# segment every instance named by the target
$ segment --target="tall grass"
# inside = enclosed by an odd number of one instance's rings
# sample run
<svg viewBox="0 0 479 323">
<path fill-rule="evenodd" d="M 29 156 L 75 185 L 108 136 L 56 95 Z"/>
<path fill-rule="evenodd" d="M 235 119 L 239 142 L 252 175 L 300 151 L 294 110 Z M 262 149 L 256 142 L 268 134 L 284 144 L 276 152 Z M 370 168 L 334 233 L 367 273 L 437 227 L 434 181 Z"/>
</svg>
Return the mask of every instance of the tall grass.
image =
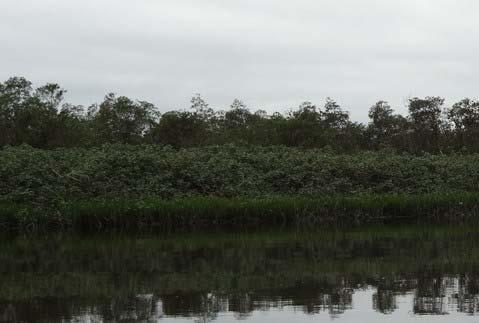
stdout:
<svg viewBox="0 0 479 323">
<path fill-rule="evenodd" d="M 0 209 L 1 224 L 4 229 L 19 229 L 28 231 L 43 230 L 60 230 L 75 229 L 89 231 L 124 230 L 131 231 L 147 231 L 151 230 L 170 231 L 227 228 L 243 228 L 263 226 L 268 227 L 295 226 L 299 227 L 350 226 L 373 223 L 433 222 L 440 223 L 454 223 L 473 222 L 479 220 L 479 193 L 450 193 L 442 194 L 404 195 L 406 194 L 315 197 L 309 196 L 268 196 L 261 198 L 238 197 L 234 198 L 206 197 L 186 197 L 167 200 L 156 198 L 128 199 L 91 199 L 64 203 L 52 209 L 37 209 L 23 205 L 10 205 Z"/>
</svg>

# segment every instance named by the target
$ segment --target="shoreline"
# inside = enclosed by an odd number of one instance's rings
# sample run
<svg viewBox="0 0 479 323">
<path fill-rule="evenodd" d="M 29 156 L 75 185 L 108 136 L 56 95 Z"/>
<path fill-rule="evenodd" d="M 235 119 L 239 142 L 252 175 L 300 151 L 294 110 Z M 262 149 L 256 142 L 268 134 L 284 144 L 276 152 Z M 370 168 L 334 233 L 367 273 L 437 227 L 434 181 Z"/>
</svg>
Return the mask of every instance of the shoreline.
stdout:
<svg viewBox="0 0 479 323">
<path fill-rule="evenodd" d="M 88 232 L 124 231 L 141 232 L 157 231 L 166 232 L 226 229 L 240 230 L 248 228 L 275 227 L 308 228 L 361 226 L 367 224 L 418 223 L 451 223 L 458 224 L 479 221 L 479 193 L 463 192 L 452 193 L 364 195 L 315 197 L 311 196 L 292 196 L 237 197 L 227 198 L 208 196 L 181 197 L 168 200 L 154 197 L 138 198 L 111 198 L 101 197 L 90 200 L 58 202 L 48 207 L 25 204 L 0 203 L 0 232 L 14 231 L 27 232 L 71 231 Z"/>
</svg>

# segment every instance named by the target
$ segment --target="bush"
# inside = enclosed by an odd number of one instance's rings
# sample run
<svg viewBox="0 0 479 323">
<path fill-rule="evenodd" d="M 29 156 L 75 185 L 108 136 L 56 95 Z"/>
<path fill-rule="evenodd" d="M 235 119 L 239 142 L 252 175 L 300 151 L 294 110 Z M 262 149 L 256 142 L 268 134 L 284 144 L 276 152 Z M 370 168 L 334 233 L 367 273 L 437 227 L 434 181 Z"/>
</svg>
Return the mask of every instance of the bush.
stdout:
<svg viewBox="0 0 479 323">
<path fill-rule="evenodd" d="M 231 145 L 200 147 L 176 150 L 166 146 L 144 145 L 140 146 L 118 145 L 106 145 L 98 148 L 70 148 L 51 150 L 42 150 L 24 146 L 0 150 L 0 202 L 9 202 L 48 205 L 74 200 L 82 200 L 101 197 L 106 198 L 136 198 L 151 197 L 167 199 L 186 196 L 253 197 L 276 195 L 328 196 L 334 195 L 383 194 L 425 194 L 430 193 L 479 192 L 479 154 L 458 155 L 426 155 L 420 156 L 387 152 L 362 152 L 354 154 L 337 154 L 329 151 L 313 149 L 307 150 L 277 146 L 267 147 L 243 147 Z"/>
</svg>

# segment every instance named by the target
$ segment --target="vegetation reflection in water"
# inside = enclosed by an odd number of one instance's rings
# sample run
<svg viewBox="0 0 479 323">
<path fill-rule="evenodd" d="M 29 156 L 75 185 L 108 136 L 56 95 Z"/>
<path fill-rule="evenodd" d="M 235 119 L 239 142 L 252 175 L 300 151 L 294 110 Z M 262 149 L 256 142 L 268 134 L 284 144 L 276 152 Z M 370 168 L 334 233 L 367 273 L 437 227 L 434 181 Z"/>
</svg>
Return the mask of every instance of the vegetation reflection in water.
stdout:
<svg viewBox="0 0 479 323">
<path fill-rule="evenodd" d="M 399 228 L 383 227 L 357 230 L 330 232 L 280 232 L 232 234 L 177 235 L 168 237 L 136 236 L 80 237 L 54 236 L 46 238 L 23 238 L 5 239 L 0 246 L 0 321 L 117 321 L 150 321 L 161 318 L 176 319 L 195 318 L 201 321 L 242 318 L 253 319 L 258 311 L 273 313 L 276 309 L 293 310 L 296 316 L 305 314 L 341 318 L 363 306 L 368 306 L 374 316 L 386 314 L 393 318 L 404 310 L 411 315 L 455 314 L 465 319 L 479 312 L 479 228 L 451 227 L 429 228 Z"/>
</svg>

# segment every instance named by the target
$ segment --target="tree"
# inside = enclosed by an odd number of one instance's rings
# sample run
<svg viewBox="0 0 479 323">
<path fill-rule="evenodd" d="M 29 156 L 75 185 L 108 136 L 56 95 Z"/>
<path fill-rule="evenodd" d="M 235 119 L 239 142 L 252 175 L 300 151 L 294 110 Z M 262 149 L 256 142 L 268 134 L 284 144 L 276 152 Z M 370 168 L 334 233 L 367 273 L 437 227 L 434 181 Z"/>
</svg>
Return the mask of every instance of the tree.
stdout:
<svg viewBox="0 0 479 323">
<path fill-rule="evenodd" d="M 159 122 L 151 131 L 150 135 L 153 142 L 170 145 L 177 147 L 186 147 L 196 145 L 202 143 L 205 138 L 205 133 L 204 122 L 197 114 L 186 111 L 171 111 L 162 115 Z"/>
<path fill-rule="evenodd" d="M 393 110 L 389 104 L 385 101 L 379 101 L 370 108 L 368 116 L 371 119 L 374 126 L 378 131 L 382 133 L 386 133 L 389 127 L 391 120 L 393 116 Z"/>
<path fill-rule="evenodd" d="M 45 148 L 53 147 L 64 144 L 65 130 L 72 131 L 74 130 L 63 124 L 64 117 L 59 115 L 59 108 L 66 91 L 57 84 L 49 83 L 34 90 L 31 83 L 25 79 L 20 77 L 13 77 L 0 85 L 0 129 L 1 134 L 0 145 L 14 145 L 26 143 L 36 147 Z"/>
<path fill-rule="evenodd" d="M 1 86 L 0 108 L 2 117 L 0 122 L 3 124 L 6 135 L 4 144 L 17 144 L 26 143 L 36 147 L 46 148 L 51 146 L 52 142 L 56 134 L 56 119 L 59 105 L 63 99 L 65 91 L 58 84 L 47 84 L 33 91 L 31 83 L 25 79 L 16 77 L 8 80 Z"/>
<path fill-rule="evenodd" d="M 457 103 L 454 104 L 447 114 L 448 118 L 454 125 L 454 132 L 456 136 L 458 148 L 465 147 L 469 147 L 475 149 L 479 148 L 479 144 L 477 141 L 479 134 L 479 102 L 468 98 L 466 98 Z"/>
<path fill-rule="evenodd" d="M 400 149 L 407 149 L 408 142 L 407 138 L 409 135 L 409 124 L 406 118 L 405 118 L 400 115 L 393 114 L 393 110 L 389 104 L 385 101 L 379 101 L 371 107 L 368 114 L 371 121 L 368 126 L 367 131 L 369 146 L 376 149 L 382 147 L 392 147 Z"/>
<path fill-rule="evenodd" d="M 231 130 L 246 129 L 250 124 L 253 118 L 252 113 L 248 109 L 246 105 L 242 101 L 235 99 L 231 105 L 230 110 L 226 112 L 224 116 L 224 120 L 225 128 Z"/>
<path fill-rule="evenodd" d="M 322 136 L 324 144 L 338 150 L 342 150 L 357 149 L 361 142 L 363 141 L 362 134 L 364 127 L 358 124 L 350 122 L 349 117 L 349 113 L 343 110 L 338 103 L 330 98 L 327 98 L 323 111 L 321 111 L 321 123 L 324 130 Z"/>
<path fill-rule="evenodd" d="M 441 125 L 441 117 L 442 107 L 444 103 L 444 99 L 439 97 L 427 97 L 423 99 L 417 98 L 413 98 L 409 100 L 409 115 L 412 122 L 414 134 L 414 144 L 417 151 L 439 151 L 439 140 Z"/>
<path fill-rule="evenodd" d="M 57 116 L 56 134 L 53 139 L 52 146 L 59 147 L 57 146 L 66 147 L 87 146 L 94 143 L 94 132 L 91 126 L 91 120 L 85 112 L 85 108 L 81 105 L 63 104 Z"/>
<path fill-rule="evenodd" d="M 145 134 L 154 126 L 159 116 L 159 114 L 154 105 L 145 101 L 135 101 L 123 96 L 117 97 L 112 92 L 106 96 L 104 100 L 100 105 L 97 113 L 94 118 L 94 129 L 98 139 L 101 142 L 140 143 Z"/>
<path fill-rule="evenodd" d="M 201 97 L 201 94 L 197 94 L 191 98 L 191 108 L 195 114 L 196 114 L 202 119 L 206 121 L 212 118 L 215 114 L 213 109 L 209 107 L 208 103 Z"/>
<path fill-rule="evenodd" d="M 57 111 L 46 104 L 36 97 L 31 97 L 15 111 L 14 117 L 15 123 L 15 144 L 26 143 L 35 147 L 44 148 L 51 147 L 51 143 L 55 135 L 55 131 Z"/>
<path fill-rule="evenodd" d="M 335 101 L 328 97 L 325 104 L 324 109 L 321 113 L 321 118 L 324 124 L 328 127 L 334 129 L 340 129 L 344 128 L 348 125 L 349 121 L 349 112 L 343 111 L 339 104 Z"/>
<path fill-rule="evenodd" d="M 32 90 L 32 84 L 24 78 L 18 77 L 13 77 L 2 83 L 0 83 L 0 146 L 11 145 L 18 143 L 16 123 L 15 120 L 17 111 L 24 105 L 26 101 L 30 99 Z"/>
<path fill-rule="evenodd" d="M 56 111 L 63 100 L 66 90 L 62 89 L 58 84 L 53 83 L 49 83 L 45 85 L 36 89 L 35 94 L 36 97 L 48 108 Z"/>
<path fill-rule="evenodd" d="M 282 137 L 285 144 L 289 146 L 317 147 L 322 145 L 321 137 L 322 137 L 321 113 L 313 103 L 308 101 L 301 103 L 297 110 L 290 111 L 287 121 L 283 125 Z"/>
</svg>

